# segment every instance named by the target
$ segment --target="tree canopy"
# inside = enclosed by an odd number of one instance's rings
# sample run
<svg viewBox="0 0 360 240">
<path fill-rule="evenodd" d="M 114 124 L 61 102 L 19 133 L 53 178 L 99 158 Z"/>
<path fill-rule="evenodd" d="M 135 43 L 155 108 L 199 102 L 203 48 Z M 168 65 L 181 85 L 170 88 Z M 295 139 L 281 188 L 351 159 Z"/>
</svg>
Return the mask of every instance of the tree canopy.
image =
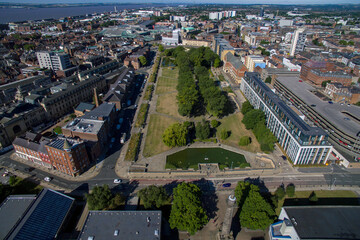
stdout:
<svg viewBox="0 0 360 240">
<path fill-rule="evenodd" d="M 90 194 L 86 194 L 86 197 L 89 208 L 89 210 L 102 210 L 107 209 L 110 205 L 113 197 L 108 185 L 105 185 L 101 186 L 95 186 Z"/>
<path fill-rule="evenodd" d="M 182 146 L 186 145 L 188 133 L 188 128 L 184 124 L 178 123 L 174 123 L 167 128 L 162 136 L 163 141 L 166 146 L 173 147 L 178 146 Z"/>
<path fill-rule="evenodd" d="M 166 192 L 165 188 L 162 186 L 158 186 L 152 185 L 140 190 L 138 193 L 139 198 L 141 199 L 144 205 L 145 209 L 153 209 L 162 207 L 167 201 L 169 197 Z"/>
<path fill-rule="evenodd" d="M 276 215 L 272 207 L 261 195 L 257 186 L 251 185 L 248 195 L 242 207 L 240 214 L 240 222 L 241 226 L 254 230 L 259 229 L 265 230 L 269 225 L 273 223 L 276 218 Z"/>
<path fill-rule="evenodd" d="M 241 109 L 242 114 L 244 114 L 244 115 L 251 110 L 254 109 L 250 102 L 248 100 L 246 101 L 242 104 Z"/>
<path fill-rule="evenodd" d="M 142 56 L 140 56 L 139 59 L 140 62 L 142 66 L 143 66 L 147 65 L 147 61 L 146 57 Z"/>
<path fill-rule="evenodd" d="M 210 127 L 208 122 L 203 119 L 202 121 L 197 123 L 195 128 L 196 134 L 196 138 L 201 139 L 199 140 L 204 140 L 208 138 L 209 138 L 210 134 Z"/>
<path fill-rule="evenodd" d="M 187 231 L 191 234 L 195 234 L 199 230 L 208 222 L 208 218 L 206 214 L 205 210 L 201 205 L 200 196 L 201 198 L 201 190 L 195 184 L 183 182 L 174 189 L 173 196 L 173 201 L 169 221 L 171 228 L 176 228 L 182 231 Z"/>
</svg>

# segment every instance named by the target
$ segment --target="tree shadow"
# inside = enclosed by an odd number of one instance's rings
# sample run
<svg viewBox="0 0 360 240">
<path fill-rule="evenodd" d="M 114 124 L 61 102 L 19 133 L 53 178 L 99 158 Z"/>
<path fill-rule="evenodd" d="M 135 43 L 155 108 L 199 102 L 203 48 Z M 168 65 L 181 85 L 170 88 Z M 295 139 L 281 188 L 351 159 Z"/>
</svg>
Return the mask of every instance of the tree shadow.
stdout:
<svg viewBox="0 0 360 240">
<path fill-rule="evenodd" d="M 236 213 L 232 219 L 232 221 L 230 231 L 233 232 L 233 236 L 235 240 L 237 236 L 241 230 L 240 217 L 241 208 L 238 208 L 237 212 Z"/>
<path fill-rule="evenodd" d="M 135 190 L 139 185 L 139 181 L 135 180 L 130 181 L 125 183 L 122 183 L 116 186 L 111 190 L 113 190 L 117 192 L 119 192 L 125 195 L 126 196 L 128 196 L 134 192 Z"/>
<path fill-rule="evenodd" d="M 268 193 L 269 191 L 269 190 L 265 185 L 264 181 L 259 177 L 257 178 L 247 178 L 243 180 L 246 182 L 248 182 L 255 185 L 259 187 L 261 193 Z"/>
<path fill-rule="evenodd" d="M 163 187 L 164 187 L 166 191 L 169 196 L 173 194 L 173 189 L 177 187 L 177 186 L 183 182 L 184 181 L 182 181 L 175 180 L 171 182 L 164 185 Z"/>
<path fill-rule="evenodd" d="M 74 196 L 84 196 L 84 193 L 88 193 L 90 189 L 89 188 L 89 184 L 87 183 L 82 183 L 82 184 L 78 186 L 78 187 L 71 191 L 69 195 Z"/>
<path fill-rule="evenodd" d="M 201 199 L 201 200 L 209 218 L 214 218 L 217 216 L 218 206 L 217 208 L 218 197 L 216 194 L 215 187 L 212 181 L 207 180 L 203 178 L 202 179 L 192 182 L 200 188 L 203 193 Z"/>
</svg>

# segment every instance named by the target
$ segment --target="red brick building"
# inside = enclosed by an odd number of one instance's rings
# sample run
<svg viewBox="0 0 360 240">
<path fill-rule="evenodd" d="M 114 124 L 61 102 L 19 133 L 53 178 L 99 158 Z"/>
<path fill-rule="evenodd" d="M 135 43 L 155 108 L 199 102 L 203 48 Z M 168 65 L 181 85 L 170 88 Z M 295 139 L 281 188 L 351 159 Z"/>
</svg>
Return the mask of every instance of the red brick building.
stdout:
<svg viewBox="0 0 360 240">
<path fill-rule="evenodd" d="M 85 146 L 85 144 L 83 141 L 67 138 L 59 137 L 45 146 L 49 155 L 53 168 L 59 171 L 69 175 L 76 176 L 80 174 L 89 166 L 90 162 Z"/>
<path fill-rule="evenodd" d="M 340 83 L 345 86 L 350 86 L 352 81 L 352 76 L 347 74 L 343 72 L 333 72 L 331 71 L 327 72 L 323 72 L 319 70 L 312 70 L 307 73 L 307 78 L 306 80 L 310 81 L 315 84 L 317 85 L 321 85 L 323 81 L 329 81 L 333 83 Z"/>
<path fill-rule="evenodd" d="M 335 71 L 335 66 L 333 63 L 324 61 L 318 61 L 310 60 L 304 64 L 303 65 L 301 69 L 300 76 L 300 78 L 304 80 L 308 80 L 308 76 L 311 70 L 319 70 L 323 72 Z"/>
<path fill-rule="evenodd" d="M 232 77 L 233 79 L 239 83 L 240 83 L 241 79 L 244 75 L 247 70 L 247 69 L 240 59 L 236 57 L 230 52 L 229 52 L 225 55 L 223 68 L 224 72 L 229 73 Z"/>
</svg>

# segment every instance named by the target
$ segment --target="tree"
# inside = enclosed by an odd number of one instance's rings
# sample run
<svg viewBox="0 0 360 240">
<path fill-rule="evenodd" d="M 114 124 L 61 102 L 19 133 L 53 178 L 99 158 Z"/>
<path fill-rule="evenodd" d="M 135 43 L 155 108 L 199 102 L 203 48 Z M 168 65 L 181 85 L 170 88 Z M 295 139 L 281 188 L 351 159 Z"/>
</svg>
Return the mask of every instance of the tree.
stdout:
<svg viewBox="0 0 360 240">
<path fill-rule="evenodd" d="M 272 78 L 270 77 L 272 76 L 268 76 L 265 80 L 265 83 L 271 83 Z"/>
<path fill-rule="evenodd" d="M 326 81 L 323 81 L 321 84 L 321 86 L 325 88 L 327 85 L 327 84 L 331 82 L 330 80 Z"/>
<path fill-rule="evenodd" d="M 196 133 L 195 134 L 197 139 L 203 140 L 209 138 L 210 134 L 210 127 L 208 122 L 203 119 L 202 122 L 198 122 L 196 125 L 195 129 Z"/>
<path fill-rule="evenodd" d="M 139 198 L 141 199 L 144 205 L 145 209 L 152 209 L 159 208 L 165 204 L 168 199 L 168 196 L 164 187 L 162 186 L 158 186 L 152 185 L 140 190 L 138 193 Z"/>
<path fill-rule="evenodd" d="M 62 130 L 60 126 L 56 126 L 53 130 L 53 132 L 57 134 L 57 135 L 62 134 Z"/>
<path fill-rule="evenodd" d="M 247 129 L 254 129 L 255 125 L 259 123 L 264 123 L 265 119 L 265 114 L 259 109 L 252 109 L 244 115 L 244 117 L 242 121 Z"/>
<path fill-rule="evenodd" d="M 217 58 L 214 60 L 214 65 L 212 66 L 216 68 L 220 67 L 221 61 L 219 58 Z"/>
<path fill-rule="evenodd" d="M 142 66 L 148 65 L 147 64 L 147 60 L 144 56 L 140 56 L 139 59 L 140 62 Z"/>
<path fill-rule="evenodd" d="M 269 225 L 273 223 L 276 218 L 275 212 L 274 211 L 269 203 L 265 201 L 265 199 L 260 195 L 258 186 L 252 185 L 251 184 L 249 193 L 242 207 L 240 214 L 240 222 L 241 226 L 254 230 L 259 229 L 265 230 Z"/>
<path fill-rule="evenodd" d="M 14 186 L 16 185 L 17 181 L 16 177 L 14 176 L 10 176 L 9 179 L 9 185 L 13 187 Z"/>
<path fill-rule="evenodd" d="M 229 137 L 229 133 L 226 129 L 222 129 L 220 133 L 220 138 L 223 140 L 227 139 Z"/>
<path fill-rule="evenodd" d="M 286 188 L 286 193 L 289 197 L 293 197 L 295 194 L 295 186 L 293 184 L 289 184 Z"/>
<path fill-rule="evenodd" d="M 283 186 L 280 186 L 276 189 L 275 194 L 277 198 L 277 199 L 281 199 L 285 197 L 285 191 Z"/>
<path fill-rule="evenodd" d="M 164 46 L 163 45 L 159 45 L 158 50 L 161 52 L 165 51 L 164 50 Z"/>
<path fill-rule="evenodd" d="M 110 203 L 109 209 L 114 210 L 118 210 L 120 207 L 121 206 L 125 204 L 125 202 L 126 198 L 122 195 L 119 193 L 115 195 L 115 196 L 111 201 L 111 205 Z"/>
<path fill-rule="evenodd" d="M 239 206 L 241 208 L 245 201 L 248 195 L 250 189 L 250 185 L 251 185 L 249 182 L 241 181 L 239 182 L 238 182 L 234 192 L 236 199 L 237 203 Z"/>
<path fill-rule="evenodd" d="M 215 128 L 219 126 L 220 124 L 220 122 L 214 119 L 213 121 L 212 119 L 210 123 L 212 128 Z"/>
<path fill-rule="evenodd" d="M 309 201 L 313 203 L 314 203 L 318 201 L 318 198 L 315 192 L 314 191 L 310 194 L 309 198 Z"/>
<path fill-rule="evenodd" d="M 87 202 L 89 206 L 89 210 L 103 210 L 109 208 L 112 198 L 113 197 L 108 185 L 104 185 L 102 186 L 95 186 L 90 194 L 86 194 L 86 196 Z"/>
<path fill-rule="evenodd" d="M 251 138 L 248 136 L 244 136 L 240 138 L 239 145 L 242 146 L 246 146 L 250 144 L 251 142 Z"/>
<path fill-rule="evenodd" d="M 166 146 L 173 147 L 178 146 L 182 146 L 186 145 L 188 133 L 188 130 L 186 126 L 182 124 L 178 123 L 177 123 L 170 125 L 164 132 L 164 133 L 162 136 L 163 141 Z"/>
<path fill-rule="evenodd" d="M 242 104 L 241 109 L 242 114 L 244 114 L 244 115 L 251 110 L 254 109 L 250 102 L 248 101 L 246 101 Z"/>
<path fill-rule="evenodd" d="M 195 234 L 199 230 L 208 222 L 208 219 L 205 210 L 201 205 L 200 196 L 201 198 L 201 191 L 199 187 L 191 183 L 187 183 L 183 182 L 174 189 L 173 194 L 173 201 L 169 221 L 170 225 L 172 229 L 176 228 L 182 231 L 187 231 L 191 234 Z"/>
</svg>

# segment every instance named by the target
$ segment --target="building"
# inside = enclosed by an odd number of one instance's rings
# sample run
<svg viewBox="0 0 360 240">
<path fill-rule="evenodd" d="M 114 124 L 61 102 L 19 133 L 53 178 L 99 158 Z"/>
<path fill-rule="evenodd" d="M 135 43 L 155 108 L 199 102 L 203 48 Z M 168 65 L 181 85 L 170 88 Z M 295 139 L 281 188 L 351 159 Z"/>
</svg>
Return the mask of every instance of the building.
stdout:
<svg viewBox="0 0 360 240">
<path fill-rule="evenodd" d="M 358 226 L 358 220 L 360 217 L 360 206 L 290 206 L 288 207 L 283 207 L 279 216 L 279 221 L 271 225 L 270 224 L 269 233 L 270 240 L 284 240 L 282 239 L 295 240 L 312 239 L 312 240 L 335 239 L 339 240 L 360 239 L 360 229 Z"/>
<path fill-rule="evenodd" d="M 103 92 L 107 89 L 107 85 L 105 77 L 92 76 L 83 81 L 78 82 L 71 85 L 64 90 L 43 98 L 40 104 L 45 109 L 48 119 L 57 119 L 63 116 L 68 113 L 72 112 L 75 106 L 77 106 L 80 102 L 92 100 L 93 94 L 93 89 L 96 88 L 99 92 Z"/>
<path fill-rule="evenodd" d="M 223 68 L 224 72 L 230 74 L 233 79 L 238 83 L 240 83 L 242 78 L 247 70 L 247 69 L 243 63 L 241 62 L 240 58 L 236 57 L 230 52 L 228 52 L 225 56 Z"/>
<path fill-rule="evenodd" d="M 345 103 L 355 104 L 360 101 L 360 88 L 355 86 L 345 86 L 340 83 L 329 83 L 326 85 L 325 92 L 326 94 L 331 97 L 332 101 L 336 102 Z"/>
<path fill-rule="evenodd" d="M 307 78 L 307 80 L 312 82 L 313 84 L 317 85 L 321 85 L 324 81 L 329 81 L 333 83 L 340 83 L 345 86 L 350 86 L 352 82 L 352 75 L 350 75 L 344 72 L 336 71 L 323 72 L 319 70 L 315 69 L 308 71 Z"/>
<path fill-rule="evenodd" d="M 224 39 L 222 35 L 216 35 L 214 38 L 212 46 L 214 52 L 219 55 L 220 58 L 223 62 L 225 58 L 225 55 L 229 52 L 231 52 L 233 54 L 235 54 L 235 50 L 226 39 Z"/>
<path fill-rule="evenodd" d="M 79 175 L 89 166 L 90 162 L 86 149 L 84 141 L 62 137 L 58 137 L 47 145 L 45 145 L 54 169 L 66 174 L 73 176 Z"/>
<path fill-rule="evenodd" d="M 333 102 L 328 103 L 328 100 L 324 99 L 322 93 L 318 94 L 319 90 L 306 82 L 301 81 L 298 76 L 278 76 L 274 82 L 274 87 L 281 96 L 304 113 L 308 121 L 315 125 L 320 127 L 326 131 L 329 137 L 329 141 L 337 151 L 341 153 L 344 157 L 341 157 L 339 163 L 347 167 L 360 167 L 360 164 L 358 158 L 360 155 L 360 145 L 358 129 L 360 129 L 360 125 L 357 119 L 360 114 L 360 107 Z"/>
<path fill-rule="evenodd" d="M 51 69 L 55 71 L 62 70 L 64 70 L 71 67 L 71 64 L 69 55 L 61 52 L 38 52 L 36 53 L 40 68 L 46 68 Z"/>
<path fill-rule="evenodd" d="M 186 39 L 184 39 L 183 38 L 182 43 L 184 46 L 201 47 L 210 47 L 211 45 L 211 41 L 203 40 Z"/>
<path fill-rule="evenodd" d="M 266 114 L 266 125 L 278 140 L 279 144 L 284 150 L 294 165 L 303 164 L 324 164 L 327 162 L 332 146 L 327 142 L 328 136 L 325 131 L 317 127 L 311 127 L 307 124 L 288 106 L 262 81 L 257 73 L 246 73 L 240 84 L 240 89 L 255 109 L 260 109 Z"/>
<path fill-rule="evenodd" d="M 293 26 L 293 22 L 295 22 L 291 19 L 292 20 L 282 19 L 280 20 L 279 21 L 279 27 L 284 27 Z"/>
<path fill-rule="evenodd" d="M 0 238 L 5 240 L 22 239 L 34 239 L 41 240 L 56 239 L 69 218 L 74 201 L 74 199 L 63 194 L 50 189 L 44 188 L 38 196 L 32 195 L 11 195 L 4 200 L 0 206 Z"/>
<path fill-rule="evenodd" d="M 249 72 L 254 72 L 255 68 L 259 66 L 262 69 L 266 67 L 266 64 L 263 57 L 259 55 L 249 55 L 245 57 L 245 65 Z"/>
<path fill-rule="evenodd" d="M 305 47 L 306 37 L 307 35 L 305 31 L 305 28 L 298 28 L 294 33 L 291 44 L 290 51 L 290 56 L 294 56 L 296 52 L 297 53 L 303 51 Z"/>
<path fill-rule="evenodd" d="M 45 145 L 50 143 L 51 139 L 43 137 L 39 134 L 32 133 L 27 131 L 25 136 L 16 137 L 12 144 L 13 144 L 16 155 L 21 158 L 32 162 L 48 168 L 53 168 Z"/>
<path fill-rule="evenodd" d="M 311 70 L 319 70 L 323 72 L 327 72 L 334 71 L 335 69 L 335 67 L 333 63 L 325 61 L 319 60 L 312 60 L 312 59 L 302 65 L 300 73 L 300 78 L 303 80 L 308 80 Z"/>
<path fill-rule="evenodd" d="M 209 15 L 209 19 L 212 20 L 220 20 L 225 17 L 225 18 L 234 17 L 236 16 L 236 11 L 224 11 L 222 12 L 210 12 Z"/>
<path fill-rule="evenodd" d="M 187 20 L 189 18 L 186 16 L 170 16 L 169 20 L 173 22 L 174 21 L 178 21 L 183 22 Z"/>
<path fill-rule="evenodd" d="M 135 239 L 144 240 L 157 240 L 161 239 L 161 228 L 162 216 L 161 211 L 155 210 L 157 211 L 89 211 L 83 227 L 77 240 L 101 239 L 105 239 L 109 240 L 122 238 L 120 239 L 129 240 Z"/>
<path fill-rule="evenodd" d="M 74 110 L 74 112 L 77 117 L 81 117 L 82 116 L 87 112 L 89 112 L 95 108 L 95 105 L 93 104 L 81 102 Z"/>
<path fill-rule="evenodd" d="M 162 44 L 167 45 L 178 45 L 180 41 L 180 29 L 174 29 L 171 34 L 163 34 L 162 37 Z"/>
</svg>

